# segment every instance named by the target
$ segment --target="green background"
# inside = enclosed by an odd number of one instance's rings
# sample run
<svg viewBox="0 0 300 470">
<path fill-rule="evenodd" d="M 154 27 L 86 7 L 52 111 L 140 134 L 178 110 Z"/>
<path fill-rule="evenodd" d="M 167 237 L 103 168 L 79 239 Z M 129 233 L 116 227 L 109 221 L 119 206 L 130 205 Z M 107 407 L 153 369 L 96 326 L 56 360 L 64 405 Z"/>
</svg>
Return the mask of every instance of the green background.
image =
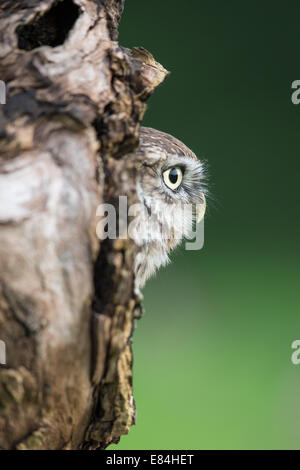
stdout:
<svg viewBox="0 0 300 470">
<path fill-rule="evenodd" d="M 172 263 L 148 283 L 144 291 L 146 314 L 138 323 L 134 336 L 134 393 L 137 404 L 137 425 L 113 449 L 300 449 L 300 367 L 291 363 L 291 341 L 300 339 L 299 232 L 300 107 L 291 103 L 291 82 L 300 78 L 299 2 L 227 1 L 127 0 L 120 28 L 120 44 L 127 47 L 142 46 L 149 50 L 172 74 L 151 98 L 143 124 L 168 132 L 182 140 L 209 164 L 211 196 L 205 223 L 205 248 L 200 251 L 185 251 L 183 246 L 172 255 Z"/>
</svg>

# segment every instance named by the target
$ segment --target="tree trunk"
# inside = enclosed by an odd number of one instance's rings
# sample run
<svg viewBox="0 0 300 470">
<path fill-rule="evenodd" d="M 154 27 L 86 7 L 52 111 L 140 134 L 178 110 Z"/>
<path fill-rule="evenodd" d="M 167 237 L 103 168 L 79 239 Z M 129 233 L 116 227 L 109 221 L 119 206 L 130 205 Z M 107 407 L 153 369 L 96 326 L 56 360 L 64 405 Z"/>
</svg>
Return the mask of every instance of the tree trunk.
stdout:
<svg viewBox="0 0 300 470">
<path fill-rule="evenodd" d="M 96 208 L 103 202 L 117 203 L 119 195 L 128 195 L 131 202 L 135 197 L 134 168 L 127 168 L 121 157 L 138 145 L 139 126 L 145 110 L 145 101 L 168 74 L 143 48 L 130 50 L 120 47 L 117 42 L 117 31 L 124 0 L 3 0 L 0 9 L 0 79 L 6 83 L 6 104 L 0 105 L 0 339 L 5 346 L 6 364 L 0 366 L 0 447 L 4 449 L 51 449 L 104 448 L 128 432 L 134 422 L 135 408 L 132 392 L 132 362 L 131 337 L 140 301 L 134 297 L 133 261 L 135 248 L 129 240 L 98 240 L 96 233 Z"/>
</svg>

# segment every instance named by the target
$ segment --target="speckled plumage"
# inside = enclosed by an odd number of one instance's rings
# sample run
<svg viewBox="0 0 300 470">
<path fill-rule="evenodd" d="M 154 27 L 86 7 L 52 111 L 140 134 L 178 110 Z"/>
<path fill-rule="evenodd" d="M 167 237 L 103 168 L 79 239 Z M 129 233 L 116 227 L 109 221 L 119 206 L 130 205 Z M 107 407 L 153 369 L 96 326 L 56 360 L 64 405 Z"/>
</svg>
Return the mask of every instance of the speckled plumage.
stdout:
<svg viewBox="0 0 300 470">
<path fill-rule="evenodd" d="M 135 263 L 136 289 L 138 290 L 143 287 L 146 281 L 159 267 L 168 263 L 170 250 L 174 249 L 181 241 L 185 237 L 189 235 L 195 214 L 186 212 L 187 205 L 195 204 L 202 209 L 203 215 L 205 210 L 205 195 L 204 170 L 203 165 L 192 151 L 177 139 L 166 133 L 150 128 L 142 127 L 140 133 L 140 144 L 133 156 L 137 157 L 138 165 L 136 184 L 138 198 L 141 206 L 135 213 L 135 223 L 136 231 L 133 236 L 135 242 L 138 248 Z M 162 176 L 166 169 L 179 166 L 183 173 L 183 179 L 177 190 L 170 189 L 165 183 Z"/>
</svg>

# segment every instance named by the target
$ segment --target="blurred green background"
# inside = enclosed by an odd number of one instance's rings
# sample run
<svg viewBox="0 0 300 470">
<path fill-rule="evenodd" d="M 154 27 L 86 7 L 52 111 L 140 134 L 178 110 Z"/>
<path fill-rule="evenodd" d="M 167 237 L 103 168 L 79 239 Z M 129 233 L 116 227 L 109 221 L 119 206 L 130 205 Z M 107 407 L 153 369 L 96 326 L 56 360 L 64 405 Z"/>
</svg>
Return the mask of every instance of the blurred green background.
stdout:
<svg viewBox="0 0 300 470">
<path fill-rule="evenodd" d="M 291 103 L 291 82 L 300 78 L 299 22 L 300 2 L 239 1 L 155 0 L 148 2 L 127 0 L 120 28 L 120 44 L 127 47 L 142 46 L 152 52 L 156 59 L 173 73 L 151 98 L 144 124 L 170 133 L 179 138 L 209 163 L 211 199 L 205 223 L 205 248 L 200 251 L 185 251 L 183 246 L 172 255 L 172 263 L 148 283 L 144 291 L 146 314 L 138 323 L 134 336 L 134 392 L 137 405 L 137 425 L 113 449 L 300 449 L 300 367 L 291 363 L 291 341 L 300 338 L 300 258 L 299 253 L 300 107 Z"/>
</svg>

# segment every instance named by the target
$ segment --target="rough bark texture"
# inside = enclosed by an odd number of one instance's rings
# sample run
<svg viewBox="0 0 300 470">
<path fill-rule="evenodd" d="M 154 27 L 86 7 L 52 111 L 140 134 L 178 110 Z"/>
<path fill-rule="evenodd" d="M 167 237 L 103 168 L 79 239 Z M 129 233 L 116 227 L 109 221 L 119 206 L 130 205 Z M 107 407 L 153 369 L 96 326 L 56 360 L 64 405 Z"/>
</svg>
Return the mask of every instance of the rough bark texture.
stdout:
<svg viewBox="0 0 300 470">
<path fill-rule="evenodd" d="M 132 393 L 132 367 L 131 336 L 139 306 L 133 292 L 133 266 L 134 247 L 129 240 L 99 241 L 96 235 L 96 208 L 103 201 L 117 202 L 118 195 L 127 194 L 130 201 L 135 199 L 134 168 L 125 167 L 121 157 L 137 145 L 140 122 L 145 111 L 145 101 L 168 73 L 142 48 L 130 50 L 120 47 L 117 42 L 117 31 L 124 0 L 3 0 L 0 9 L 0 79 L 6 82 L 6 105 L 0 105 L 0 338 L 6 343 L 7 364 L 0 367 L 0 449 L 49 449 L 104 448 L 127 432 L 134 421 L 135 409 Z"/>
</svg>

